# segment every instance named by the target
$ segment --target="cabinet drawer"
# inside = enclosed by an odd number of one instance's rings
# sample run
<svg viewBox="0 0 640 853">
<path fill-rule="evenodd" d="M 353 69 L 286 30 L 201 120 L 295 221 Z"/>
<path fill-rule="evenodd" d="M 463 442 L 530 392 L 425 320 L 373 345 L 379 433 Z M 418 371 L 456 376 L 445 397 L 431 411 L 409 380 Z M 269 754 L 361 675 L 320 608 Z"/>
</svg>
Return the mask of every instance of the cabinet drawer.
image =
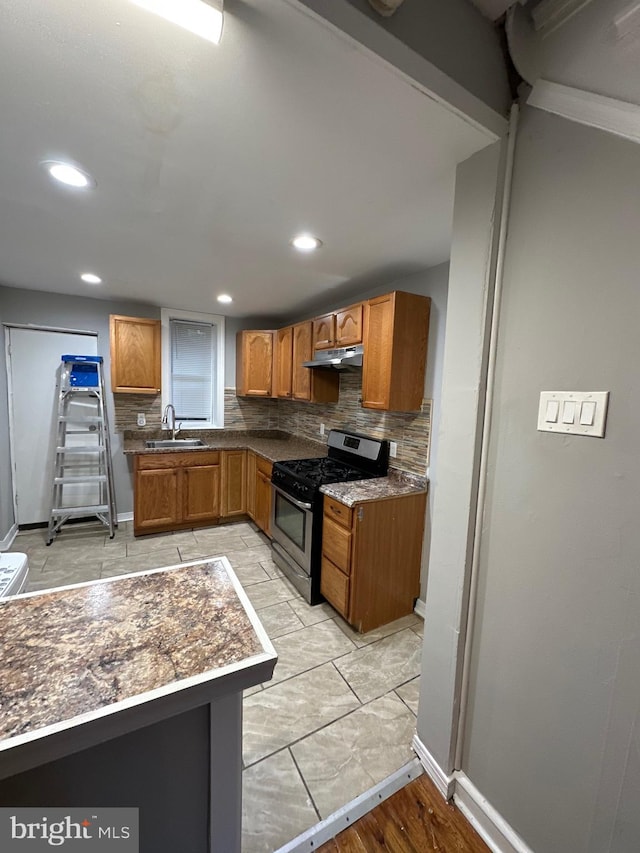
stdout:
<svg viewBox="0 0 640 853">
<path fill-rule="evenodd" d="M 201 465 L 215 465 L 219 464 L 219 452 L 206 450 L 204 451 L 193 451 L 189 450 L 170 453 L 157 453 L 141 454 L 136 457 L 137 470 L 147 470 L 180 467 L 191 467 Z"/>
<path fill-rule="evenodd" d="M 264 475 L 270 479 L 272 471 L 273 463 L 270 461 L 256 454 L 256 464 L 257 470 L 264 474 Z"/>
<path fill-rule="evenodd" d="M 349 575 L 351 564 L 351 532 L 335 523 L 332 519 L 325 515 L 323 521 L 323 531 L 322 548 L 323 554 L 344 572 Z"/>
<path fill-rule="evenodd" d="M 325 557 L 323 556 L 321 564 L 321 582 L 320 586 L 322 595 L 331 603 L 340 614 L 347 618 L 349 599 L 349 590 L 350 582 L 348 577 L 344 573 Z"/>
<path fill-rule="evenodd" d="M 327 496 L 324 497 L 324 515 L 328 517 L 347 528 L 351 530 L 352 524 L 352 509 L 342 504 Z"/>
</svg>

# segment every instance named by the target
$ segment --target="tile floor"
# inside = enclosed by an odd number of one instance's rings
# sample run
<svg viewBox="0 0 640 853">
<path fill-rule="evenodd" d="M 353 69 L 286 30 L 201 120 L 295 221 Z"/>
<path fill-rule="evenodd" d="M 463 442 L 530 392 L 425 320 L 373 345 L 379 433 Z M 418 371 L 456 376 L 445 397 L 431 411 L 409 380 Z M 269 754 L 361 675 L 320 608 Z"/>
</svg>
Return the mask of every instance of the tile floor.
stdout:
<svg viewBox="0 0 640 853">
<path fill-rule="evenodd" d="M 99 523 L 68 525 L 48 548 L 42 530 L 19 533 L 10 550 L 28 553 L 30 568 L 29 591 L 168 565 L 223 554 L 227 556 L 280 655 L 272 681 L 248 690 L 244 700 L 243 853 L 270 853 L 395 771 L 414 757 L 411 747 L 417 710 L 423 622 L 415 614 L 363 636 L 355 633 L 327 603 L 311 608 L 282 576 L 272 560 L 268 540 L 250 522 L 134 539 L 131 523 L 121 523 L 114 539 L 110 541 Z"/>
</svg>

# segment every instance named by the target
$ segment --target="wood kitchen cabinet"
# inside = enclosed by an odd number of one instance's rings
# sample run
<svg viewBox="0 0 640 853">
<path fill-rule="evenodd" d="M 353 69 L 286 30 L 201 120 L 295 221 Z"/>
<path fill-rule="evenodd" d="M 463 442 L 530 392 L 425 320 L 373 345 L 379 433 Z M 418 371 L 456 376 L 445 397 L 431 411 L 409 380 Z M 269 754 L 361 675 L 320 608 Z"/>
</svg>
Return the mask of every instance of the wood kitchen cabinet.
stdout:
<svg viewBox="0 0 640 853">
<path fill-rule="evenodd" d="M 271 495 L 271 479 L 272 463 L 252 451 L 248 451 L 247 458 L 247 513 L 262 531 L 270 537 Z"/>
<path fill-rule="evenodd" d="M 110 340 L 111 384 L 113 393 L 159 394 L 161 388 L 161 324 L 159 320 L 118 315 L 110 315 Z"/>
<path fill-rule="evenodd" d="M 236 342 L 236 395 L 241 396 L 272 397 L 273 391 L 274 332 L 266 330 L 243 330 L 237 333 Z"/>
<path fill-rule="evenodd" d="M 227 518 L 247 514 L 247 450 L 225 450 L 220 452 L 221 466 L 220 517 Z"/>
<path fill-rule="evenodd" d="M 312 322 L 313 326 L 313 350 L 334 348 L 354 345 L 362 343 L 363 337 L 363 306 L 361 302 L 338 311 L 315 318 Z"/>
<path fill-rule="evenodd" d="M 419 411 L 423 400 L 429 326 L 430 298 L 414 294 L 397 291 L 367 301 L 364 305 L 364 348 L 362 382 L 362 407 L 387 411 Z"/>
<path fill-rule="evenodd" d="M 289 399 L 292 397 L 293 385 L 292 386 L 293 374 L 292 366 L 293 364 L 293 327 L 290 326 L 285 328 L 277 330 L 275 338 L 275 391 L 274 396 Z"/>
<path fill-rule="evenodd" d="M 292 399 L 302 401 L 317 403 L 326 403 L 337 402 L 339 397 L 339 374 L 335 370 L 323 368 L 308 368 L 302 366 L 304 362 L 312 359 L 312 342 L 313 326 L 312 321 L 306 321 L 293 326 L 292 333 Z"/>
<path fill-rule="evenodd" d="M 426 504 L 426 494 L 414 494 L 360 503 L 351 508 L 329 497 L 324 497 L 321 575 L 321 593 L 358 632 L 366 632 L 412 613 L 420 587 L 420 568 Z"/>
<path fill-rule="evenodd" d="M 150 454 L 140 454 L 135 457 L 134 466 L 134 536 L 215 523 L 220 516 L 220 455 L 218 451 L 190 451 L 185 452 Z"/>
</svg>

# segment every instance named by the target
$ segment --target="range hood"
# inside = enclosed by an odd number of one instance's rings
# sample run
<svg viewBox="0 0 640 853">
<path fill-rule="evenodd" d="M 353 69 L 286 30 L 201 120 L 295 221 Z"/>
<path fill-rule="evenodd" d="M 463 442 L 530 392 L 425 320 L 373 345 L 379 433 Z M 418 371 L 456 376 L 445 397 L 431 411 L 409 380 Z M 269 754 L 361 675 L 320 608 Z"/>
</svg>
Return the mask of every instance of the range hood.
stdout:
<svg viewBox="0 0 640 853">
<path fill-rule="evenodd" d="M 309 368 L 330 368 L 339 370 L 343 370 L 352 367 L 362 367 L 364 349 L 362 343 L 354 346 L 334 349 L 316 351 L 312 361 L 303 362 L 302 366 Z"/>
</svg>

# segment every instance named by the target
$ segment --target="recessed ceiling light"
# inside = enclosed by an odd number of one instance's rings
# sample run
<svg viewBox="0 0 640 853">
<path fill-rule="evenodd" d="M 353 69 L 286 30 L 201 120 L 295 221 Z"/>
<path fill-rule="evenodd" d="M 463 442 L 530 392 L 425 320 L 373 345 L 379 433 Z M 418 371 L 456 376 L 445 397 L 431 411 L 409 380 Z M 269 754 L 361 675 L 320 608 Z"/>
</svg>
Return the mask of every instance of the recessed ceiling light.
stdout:
<svg viewBox="0 0 640 853">
<path fill-rule="evenodd" d="M 322 242 L 316 237 L 306 233 L 304 234 L 300 234 L 296 236 L 291 240 L 291 244 L 298 250 L 304 252 L 308 252 L 313 251 L 322 246 Z"/>
<path fill-rule="evenodd" d="M 227 294 L 222 294 L 217 297 L 217 301 L 221 303 L 231 303 L 233 300 L 231 296 Z"/>
<path fill-rule="evenodd" d="M 60 161 L 45 161 L 44 165 L 51 176 L 57 181 L 71 187 L 83 189 L 96 186 L 96 181 L 87 173 L 72 164 Z"/>
<path fill-rule="evenodd" d="M 179 26 L 216 44 L 220 42 L 223 24 L 223 0 L 131 0 L 138 6 L 154 13 Z"/>
<path fill-rule="evenodd" d="M 81 276 L 82 281 L 89 284 L 97 285 L 102 283 L 102 279 L 98 276 L 92 273 L 82 273 Z"/>
</svg>

